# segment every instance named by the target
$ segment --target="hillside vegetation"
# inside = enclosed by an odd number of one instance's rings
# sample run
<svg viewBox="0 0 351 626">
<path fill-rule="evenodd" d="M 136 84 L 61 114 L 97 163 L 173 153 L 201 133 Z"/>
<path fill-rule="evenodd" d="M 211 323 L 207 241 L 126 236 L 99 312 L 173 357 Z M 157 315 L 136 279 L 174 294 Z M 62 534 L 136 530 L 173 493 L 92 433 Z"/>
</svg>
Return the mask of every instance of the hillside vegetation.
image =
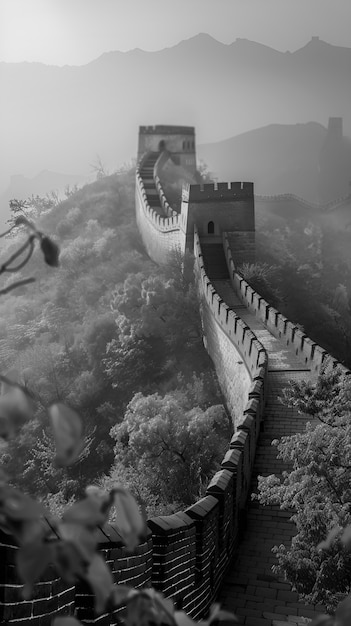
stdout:
<svg viewBox="0 0 351 626">
<path fill-rule="evenodd" d="M 34 285 L 19 288 L 0 300 L 0 347 L 2 372 L 14 367 L 20 371 L 24 382 L 34 394 L 36 401 L 35 419 L 24 427 L 19 438 L 1 451 L 0 462 L 16 480 L 16 484 L 30 493 L 45 500 L 57 511 L 66 500 L 80 496 L 86 484 L 100 480 L 106 484 L 111 473 L 143 499 L 151 512 L 192 502 L 217 468 L 230 433 L 230 425 L 225 414 L 210 360 L 203 347 L 198 304 L 194 288 L 191 256 L 185 258 L 185 273 L 181 272 L 181 260 L 174 255 L 167 266 L 160 271 L 146 256 L 137 231 L 134 214 L 134 183 L 135 171 L 132 169 L 86 186 L 55 207 L 36 198 L 26 210 L 42 231 L 49 233 L 61 245 L 60 267 L 54 275 L 45 269 L 37 254 L 17 277 L 36 276 Z M 53 442 L 45 419 L 46 407 L 53 402 L 63 402 L 77 410 L 84 419 L 89 454 L 67 470 L 52 466 Z M 167 443 L 156 441 L 158 418 L 164 411 L 171 435 Z M 15 238 L 2 239 L 1 259 L 7 258 L 18 245 L 23 235 L 19 232 Z M 130 423 L 142 431 L 146 413 L 149 431 L 139 442 L 131 441 Z M 158 452 L 158 460 L 150 460 L 150 441 Z M 203 448 L 203 456 L 195 454 L 195 444 Z M 209 429 L 213 440 L 208 440 Z"/>
</svg>

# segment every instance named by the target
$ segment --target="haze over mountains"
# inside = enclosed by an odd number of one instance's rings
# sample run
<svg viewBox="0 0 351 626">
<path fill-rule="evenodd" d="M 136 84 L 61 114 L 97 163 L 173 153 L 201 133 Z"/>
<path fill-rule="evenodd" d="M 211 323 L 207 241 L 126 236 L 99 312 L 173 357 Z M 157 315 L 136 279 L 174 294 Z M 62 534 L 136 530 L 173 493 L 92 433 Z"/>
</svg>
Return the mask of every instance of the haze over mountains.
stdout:
<svg viewBox="0 0 351 626">
<path fill-rule="evenodd" d="M 255 184 L 255 193 L 261 195 L 273 195 L 291 193 L 311 202 L 324 201 L 320 197 L 320 156 L 327 134 L 325 126 L 315 122 L 310 122 L 305 124 L 285 125 L 273 124 L 218 142 L 197 145 L 197 157 L 205 162 L 216 179 L 228 181 L 233 179 L 233 172 L 236 180 L 253 180 Z M 349 176 L 351 181 L 351 140 L 344 138 L 344 160 L 348 165 Z M 347 194 L 347 188 L 343 185 L 334 184 L 335 196 Z M 335 172 L 331 164 L 329 172 L 329 182 L 338 177 L 338 163 L 335 162 Z"/>
<path fill-rule="evenodd" d="M 166 123 L 196 125 L 198 143 L 214 142 L 272 124 L 293 124 L 314 121 L 326 126 L 329 116 L 343 116 L 345 134 L 351 135 L 351 49 L 334 46 L 314 38 L 307 45 L 293 53 L 277 51 L 263 45 L 240 39 L 229 45 L 220 43 L 208 35 L 200 34 L 173 47 L 156 52 L 146 52 L 136 49 L 127 53 L 117 52 L 107 53 L 85 66 L 48 66 L 37 63 L 0 63 L 0 78 L 4 95 L 0 120 L 3 151 L 0 190 L 4 190 L 13 174 L 33 177 L 43 170 L 79 175 L 88 173 L 97 153 L 110 169 L 135 156 L 138 124 Z M 268 139 L 266 148 L 269 155 L 270 146 Z"/>
</svg>

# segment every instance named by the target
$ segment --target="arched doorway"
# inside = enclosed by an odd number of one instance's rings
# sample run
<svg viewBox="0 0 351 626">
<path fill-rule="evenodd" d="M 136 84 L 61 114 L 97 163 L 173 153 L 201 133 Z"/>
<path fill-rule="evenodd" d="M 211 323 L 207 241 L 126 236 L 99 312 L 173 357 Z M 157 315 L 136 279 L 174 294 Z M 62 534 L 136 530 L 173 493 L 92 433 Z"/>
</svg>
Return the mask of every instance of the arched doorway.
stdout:
<svg viewBox="0 0 351 626">
<path fill-rule="evenodd" d="M 159 145 L 158 143 L 158 148 L 160 152 L 164 150 L 165 150 L 165 142 L 164 140 L 160 140 Z"/>
<path fill-rule="evenodd" d="M 208 234 L 214 234 L 214 223 L 213 221 L 209 221 L 208 224 Z"/>
</svg>

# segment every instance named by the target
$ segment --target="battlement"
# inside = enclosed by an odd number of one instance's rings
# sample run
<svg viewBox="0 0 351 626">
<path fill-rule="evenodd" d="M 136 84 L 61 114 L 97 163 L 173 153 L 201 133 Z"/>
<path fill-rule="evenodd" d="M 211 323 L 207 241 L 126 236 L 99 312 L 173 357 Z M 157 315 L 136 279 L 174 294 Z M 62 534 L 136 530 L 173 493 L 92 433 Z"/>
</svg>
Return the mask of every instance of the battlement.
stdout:
<svg viewBox="0 0 351 626">
<path fill-rule="evenodd" d="M 183 200 L 191 202 L 199 202 L 229 200 L 233 200 L 251 197 L 253 198 L 254 194 L 254 186 L 252 182 L 221 182 L 223 183 L 218 183 L 190 185 L 184 187 L 182 196 Z"/>
<path fill-rule="evenodd" d="M 152 126 L 139 126 L 139 134 L 157 134 L 176 135 L 183 134 L 195 135 L 195 127 L 189 126 L 164 125 L 163 125 L 156 125 Z"/>
</svg>

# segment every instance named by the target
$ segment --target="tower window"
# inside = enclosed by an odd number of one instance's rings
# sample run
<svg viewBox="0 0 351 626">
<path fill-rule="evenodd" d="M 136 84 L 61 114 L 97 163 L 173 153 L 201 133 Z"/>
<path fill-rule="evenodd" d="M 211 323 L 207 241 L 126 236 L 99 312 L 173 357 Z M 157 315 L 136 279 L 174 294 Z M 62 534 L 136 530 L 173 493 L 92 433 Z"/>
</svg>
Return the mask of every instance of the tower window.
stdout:
<svg viewBox="0 0 351 626">
<path fill-rule="evenodd" d="M 214 223 L 213 221 L 209 221 L 208 224 L 208 234 L 214 234 Z"/>
</svg>

